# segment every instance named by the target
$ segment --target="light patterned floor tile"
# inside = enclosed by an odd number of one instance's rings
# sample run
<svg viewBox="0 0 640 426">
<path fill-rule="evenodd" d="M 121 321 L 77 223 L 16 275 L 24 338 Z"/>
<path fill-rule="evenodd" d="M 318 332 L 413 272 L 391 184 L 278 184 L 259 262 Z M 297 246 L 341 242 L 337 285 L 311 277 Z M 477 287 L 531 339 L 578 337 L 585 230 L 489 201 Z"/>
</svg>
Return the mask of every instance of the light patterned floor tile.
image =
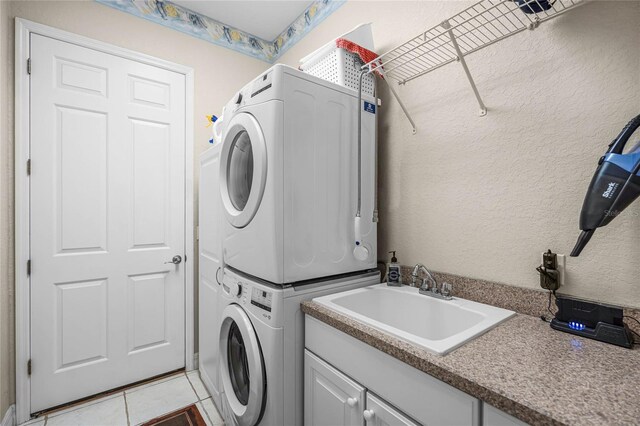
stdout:
<svg viewBox="0 0 640 426">
<path fill-rule="evenodd" d="M 192 404 L 198 401 L 198 398 L 185 375 L 181 375 L 173 379 L 138 389 L 129 390 L 125 391 L 130 423 L 132 426 Z"/>
<path fill-rule="evenodd" d="M 218 412 L 211 398 L 209 398 L 200 402 L 206 413 L 211 423 L 215 426 L 220 426 L 224 425 L 224 421 Z"/>
<path fill-rule="evenodd" d="M 43 415 L 42 417 L 30 420 L 24 423 L 20 424 L 20 426 L 43 426 L 45 421 L 45 417 Z"/>
<path fill-rule="evenodd" d="M 47 413 L 47 417 L 50 418 L 73 411 L 110 400 L 111 399 L 123 396 L 124 392 L 118 392 L 103 397 L 94 399 L 75 405 L 70 406 L 66 408 L 55 411 L 49 412 Z"/>
<path fill-rule="evenodd" d="M 193 387 L 197 395 L 199 400 L 208 399 L 210 396 L 205 387 L 201 379 L 197 370 L 187 372 L 187 376 Z"/>
<path fill-rule="evenodd" d="M 177 372 L 177 373 L 162 377 L 157 379 L 153 381 L 142 384 L 125 389 L 127 392 L 131 392 L 139 390 L 147 387 L 156 385 L 167 381 L 172 380 L 180 376 L 184 376 L 186 374 L 183 372 Z"/>
<path fill-rule="evenodd" d="M 88 425 L 97 426 L 127 426 L 127 420 L 124 396 L 120 396 L 112 398 L 93 404 L 55 415 L 47 416 L 46 423 L 47 426 L 84 426 Z"/>
<path fill-rule="evenodd" d="M 204 420 L 206 424 L 206 426 L 213 426 L 213 423 L 211 422 L 207 413 L 203 406 L 201 401 L 200 401 L 196 403 L 196 405 L 201 416 Z"/>
</svg>

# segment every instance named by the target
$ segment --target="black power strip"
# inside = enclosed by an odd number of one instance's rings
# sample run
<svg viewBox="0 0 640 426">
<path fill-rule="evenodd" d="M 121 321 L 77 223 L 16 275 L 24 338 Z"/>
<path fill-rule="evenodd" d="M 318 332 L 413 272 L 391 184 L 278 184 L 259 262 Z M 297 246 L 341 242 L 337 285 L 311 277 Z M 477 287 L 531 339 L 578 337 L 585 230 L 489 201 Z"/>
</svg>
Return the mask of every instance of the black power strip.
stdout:
<svg viewBox="0 0 640 426">
<path fill-rule="evenodd" d="M 549 325 L 554 329 L 616 345 L 631 349 L 634 342 L 632 333 L 623 321 L 623 312 L 621 308 L 562 296 L 557 296 L 556 303 L 558 310 L 554 318 Z"/>
</svg>

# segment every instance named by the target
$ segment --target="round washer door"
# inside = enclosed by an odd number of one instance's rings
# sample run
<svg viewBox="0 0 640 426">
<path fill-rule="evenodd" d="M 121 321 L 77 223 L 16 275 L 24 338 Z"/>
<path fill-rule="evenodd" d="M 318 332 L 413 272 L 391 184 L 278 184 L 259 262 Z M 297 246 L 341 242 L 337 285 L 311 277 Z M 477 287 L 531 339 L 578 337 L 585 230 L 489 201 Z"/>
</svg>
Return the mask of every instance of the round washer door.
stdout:
<svg viewBox="0 0 640 426">
<path fill-rule="evenodd" d="M 222 323 L 220 333 L 220 366 L 222 385 L 227 402 L 239 426 L 254 426 L 261 419 L 266 399 L 266 383 L 264 361 L 255 331 L 247 315 L 238 304 L 230 304 L 224 310 L 222 316 Z"/>
<path fill-rule="evenodd" d="M 242 228 L 249 224 L 258 210 L 264 191 L 267 172 L 267 152 L 263 133 L 257 120 L 248 113 L 244 112 L 234 116 L 229 123 L 224 136 L 221 155 L 220 180 L 220 190 L 226 216 L 230 223 L 237 228 Z"/>
</svg>

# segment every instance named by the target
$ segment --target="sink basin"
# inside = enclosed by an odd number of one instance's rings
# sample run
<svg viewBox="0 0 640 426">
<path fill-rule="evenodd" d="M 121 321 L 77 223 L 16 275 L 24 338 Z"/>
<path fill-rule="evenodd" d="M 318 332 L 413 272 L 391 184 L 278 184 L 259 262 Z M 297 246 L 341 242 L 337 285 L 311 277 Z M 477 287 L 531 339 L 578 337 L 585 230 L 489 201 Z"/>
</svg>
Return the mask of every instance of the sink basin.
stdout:
<svg viewBox="0 0 640 426">
<path fill-rule="evenodd" d="M 420 346 L 429 351 L 443 355 L 487 331 L 514 315 L 515 312 L 480 303 L 458 298 L 443 300 L 419 294 L 418 289 L 409 286 L 389 287 L 385 284 L 371 286 L 325 296 L 313 299 L 316 302 L 377 329 L 409 342 Z"/>
</svg>

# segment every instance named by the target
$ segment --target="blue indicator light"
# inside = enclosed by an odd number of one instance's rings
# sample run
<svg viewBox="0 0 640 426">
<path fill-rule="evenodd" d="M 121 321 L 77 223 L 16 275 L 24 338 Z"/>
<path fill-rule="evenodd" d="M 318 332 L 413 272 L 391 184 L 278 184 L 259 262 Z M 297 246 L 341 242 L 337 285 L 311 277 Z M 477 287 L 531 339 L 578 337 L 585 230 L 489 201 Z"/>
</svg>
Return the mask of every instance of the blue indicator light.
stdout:
<svg viewBox="0 0 640 426">
<path fill-rule="evenodd" d="M 583 324 L 578 322 L 573 321 L 569 321 L 568 326 L 572 329 L 580 331 L 585 329 L 587 327 Z"/>
</svg>

